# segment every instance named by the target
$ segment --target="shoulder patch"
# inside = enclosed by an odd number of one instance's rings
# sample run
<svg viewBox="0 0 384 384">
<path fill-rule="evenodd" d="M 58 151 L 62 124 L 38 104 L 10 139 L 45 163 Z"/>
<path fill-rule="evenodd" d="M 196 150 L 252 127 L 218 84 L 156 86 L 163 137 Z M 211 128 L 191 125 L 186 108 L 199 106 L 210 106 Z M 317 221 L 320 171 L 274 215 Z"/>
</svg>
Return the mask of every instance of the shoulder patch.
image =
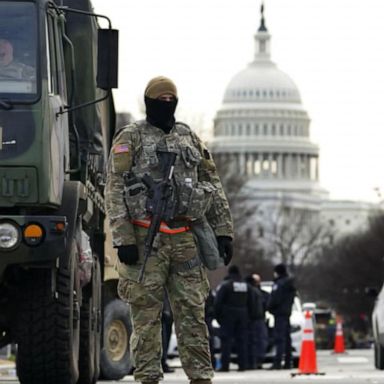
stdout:
<svg viewBox="0 0 384 384">
<path fill-rule="evenodd" d="M 113 147 L 113 153 L 116 154 L 129 152 L 129 149 L 128 144 L 119 144 Z"/>
</svg>

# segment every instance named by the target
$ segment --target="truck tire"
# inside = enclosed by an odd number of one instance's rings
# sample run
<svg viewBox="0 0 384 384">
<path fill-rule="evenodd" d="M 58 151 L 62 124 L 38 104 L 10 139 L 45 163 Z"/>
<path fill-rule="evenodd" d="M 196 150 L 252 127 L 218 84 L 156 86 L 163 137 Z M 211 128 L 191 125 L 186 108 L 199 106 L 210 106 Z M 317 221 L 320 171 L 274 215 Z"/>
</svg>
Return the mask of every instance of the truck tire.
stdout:
<svg viewBox="0 0 384 384">
<path fill-rule="evenodd" d="M 375 367 L 380 370 L 384 370 L 384 349 L 382 345 L 376 341 L 374 345 L 375 346 L 374 351 L 374 357 Z"/>
<path fill-rule="evenodd" d="M 92 281 L 83 290 L 83 294 L 82 305 L 80 315 L 80 344 L 79 367 L 79 377 L 78 384 L 95 384 L 99 376 L 100 370 L 99 365 L 100 365 L 101 321 L 101 278 L 99 261 L 95 257 L 92 275 Z"/>
<path fill-rule="evenodd" d="M 132 368 L 130 357 L 129 344 L 129 340 L 132 330 L 130 319 L 130 314 L 129 305 L 118 299 L 114 299 L 105 305 L 104 312 L 103 341 L 103 347 L 101 353 L 100 361 L 101 377 L 107 380 L 120 380 L 130 372 Z"/>
<path fill-rule="evenodd" d="M 52 282 L 55 275 L 51 269 L 31 269 L 28 273 L 23 291 L 20 296 L 20 309 L 17 322 L 17 341 L 18 347 L 16 361 L 17 374 L 21 384 L 76 384 L 78 379 L 79 335 L 79 324 L 80 314 L 78 296 L 80 289 L 77 271 L 77 249 L 73 241 L 70 248 L 70 253 L 66 267 L 60 266 L 56 276 L 56 291 L 52 290 Z"/>
</svg>

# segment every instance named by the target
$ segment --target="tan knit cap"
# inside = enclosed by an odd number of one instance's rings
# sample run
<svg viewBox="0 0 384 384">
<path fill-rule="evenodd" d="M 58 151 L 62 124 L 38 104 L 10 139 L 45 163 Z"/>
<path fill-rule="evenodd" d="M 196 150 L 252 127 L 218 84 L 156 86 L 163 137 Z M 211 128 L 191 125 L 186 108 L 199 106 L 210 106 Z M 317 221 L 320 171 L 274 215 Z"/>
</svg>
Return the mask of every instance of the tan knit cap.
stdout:
<svg viewBox="0 0 384 384">
<path fill-rule="evenodd" d="M 177 98 L 177 90 L 175 85 L 172 80 L 163 76 L 159 76 L 150 80 L 147 85 L 145 91 L 145 96 L 154 99 L 156 99 L 163 94 L 167 93 L 171 94 Z"/>
</svg>

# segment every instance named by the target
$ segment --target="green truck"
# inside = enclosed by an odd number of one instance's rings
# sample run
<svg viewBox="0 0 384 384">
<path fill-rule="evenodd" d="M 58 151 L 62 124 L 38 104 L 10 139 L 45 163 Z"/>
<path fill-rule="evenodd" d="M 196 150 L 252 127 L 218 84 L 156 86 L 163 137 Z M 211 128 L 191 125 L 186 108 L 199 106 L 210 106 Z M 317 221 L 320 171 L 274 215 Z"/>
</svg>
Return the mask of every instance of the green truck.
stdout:
<svg viewBox="0 0 384 384">
<path fill-rule="evenodd" d="M 117 277 L 110 259 L 105 252 L 105 215 L 103 194 L 106 162 L 115 128 L 115 113 L 111 89 L 117 87 L 118 32 L 112 28 L 108 17 L 94 14 L 90 0 L 0 0 L 0 348 L 9 344 L 16 344 L 16 365 L 18 378 L 22 384 L 93 384 L 100 376 L 106 379 L 120 379 L 130 371 L 129 348 L 129 307 L 116 296 Z M 101 30 L 98 23 L 108 25 Z"/>
</svg>

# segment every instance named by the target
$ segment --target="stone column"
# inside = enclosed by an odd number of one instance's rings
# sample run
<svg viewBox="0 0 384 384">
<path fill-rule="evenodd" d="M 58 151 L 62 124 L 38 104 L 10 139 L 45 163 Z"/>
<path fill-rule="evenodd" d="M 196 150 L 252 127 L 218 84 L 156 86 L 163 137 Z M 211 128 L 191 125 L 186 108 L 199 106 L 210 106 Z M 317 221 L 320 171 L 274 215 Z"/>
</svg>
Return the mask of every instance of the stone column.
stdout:
<svg viewBox="0 0 384 384">
<path fill-rule="evenodd" d="M 278 179 L 282 179 L 283 177 L 283 166 L 284 168 L 283 160 L 284 158 L 282 154 L 280 152 L 277 156 L 277 177 Z"/>
<path fill-rule="evenodd" d="M 268 164 L 269 162 L 268 167 L 269 165 L 268 170 L 268 178 L 270 179 L 274 177 L 273 173 L 272 172 L 273 155 L 272 153 L 269 153 L 268 158 Z"/>
<path fill-rule="evenodd" d="M 286 163 L 286 177 L 289 179 L 293 178 L 293 174 L 292 169 L 293 171 L 292 164 L 292 154 L 288 153 L 290 154 L 287 154 Z"/>
<path fill-rule="evenodd" d="M 247 174 L 251 176 L 255 175 L 254 174 L 254 156 L 251 152 L 249 155 L 248 153 L 247 168 Z"/>
<path fill-rule="evenodd" d="M 300 179 L 302 178 L 302 172 L 301 165 L 302 163 L 301 154 L 298 154 L 296 155 L 297 159 L 296 163 L 297 171 L 297 178 Z"/>
<path fill-rule="evenodd" d="M 258 152 L 260 153 L 257 154 L 257 158 L 259 163 L 260 168 L 260 172 L 259 177 L 262 178 L 264 177 L 264 173 L 263 164 L 264 157 L 263 153 Z"/>
<path fill-rule="evenodd" d="M 317 156 L 315 157 L 316 161 L 316 168 L 315 166 L 316 171 L 315 173 L 316 177 L 316 181 L 320 180 L 319 179 L 319 157 Z"/>
<path fill-rule="evenodd" d="M 240 153 L 239 156 L 239 165 L 240 175 L 242 175 L 246 174 L 246 162 L 245 155 L 244 153 Z"/>
</svg>

